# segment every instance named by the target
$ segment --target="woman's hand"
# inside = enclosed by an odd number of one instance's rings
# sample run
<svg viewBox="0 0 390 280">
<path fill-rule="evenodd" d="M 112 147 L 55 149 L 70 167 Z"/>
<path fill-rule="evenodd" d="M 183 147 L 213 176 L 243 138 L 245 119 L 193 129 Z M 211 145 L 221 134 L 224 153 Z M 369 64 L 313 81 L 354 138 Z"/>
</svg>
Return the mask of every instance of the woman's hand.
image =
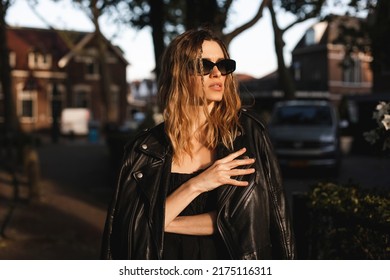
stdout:
<svg viewBox="0 0 390 280">
<path fill-rule="evenodd" d="M 186 207 L 199 195 L 204 192 L 210 191 L 220 186 L 227 184 L 235 186 L 241 186 L 246 187 L 249 183 L 246 181 L 241 181 L 231 178 L 232 177 L 251 174 L 255 172 L 255 168 L 237 168 L 248 165 L 253 164 L 255 160 L 250 158 L 242 159 L 237 159 L 246 152 L 245 148 L 242 149 L 214 162 L 212 165 L 200 174 L 184 183 L 167 197 L 165 207 L 165 224 L 164 229 L 166 230 L 170 228 L 170 224 L 181 212 Z"/>
<path fill-rule="evenodd" d="M 226 184 L 236 186 L 246 186 L 250 183 L 246 181 L 240 181 L 231 177 L 246 175 L 251 174 L 255 172 L 255 168 L 236 168 L 239 167 L 250 165 L 254 163 L 255 159 L 251 158 L 237 159 L 246 152 L 246 148 L 243 148 L 221 159 L 216 161 L 208 168 L 200 174 L 190 180 L 191 182 L 196 188 L 200 193 L 210 191 L 218 187 Z"/>
</svg>

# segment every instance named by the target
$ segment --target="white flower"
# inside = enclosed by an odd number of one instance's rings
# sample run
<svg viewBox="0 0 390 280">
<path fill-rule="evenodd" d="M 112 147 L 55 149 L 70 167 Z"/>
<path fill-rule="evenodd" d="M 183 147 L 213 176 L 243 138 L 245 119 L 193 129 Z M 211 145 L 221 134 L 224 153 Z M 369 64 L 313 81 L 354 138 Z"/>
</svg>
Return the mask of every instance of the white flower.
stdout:
<svg viewBox="0 0 390 280">
<path fill-rule="evenodd" d="M 385 114 L 389 112 L 390 108 L 390 103 L 388 103 L 382 101 L 376 106 L 376 110 L 380 113 L 378 114 L 382 116 Z"/>
<path fill-rule="evenodd" d="M 382 101 L 376 106 L 376 110 L 379 111 L 380 111 L 386 107 L 386 103 Z"/>
<path fill-rule="evenodd" d="M 383 150 L 390 149 L 390 102 L 387 103 L 382 101 L 376 106 L 376 110 L 373 114 L 373 119 L 375 119 L 378 124 L 378 127 L 369 131 L 363 133 L 364 138 L 365 136 L 366 141 L 370 143 L 370 144 L 374 144 L 382 139 L 383 141 L 383 147 L 382 145 Z"/>
<path fill-rule="evenodd" d="M 382 120 L 382 123 L 385 128 L 385 130 L 389 130 L 390 128 L 390 114 L 385 114 Z"/>
</svg>

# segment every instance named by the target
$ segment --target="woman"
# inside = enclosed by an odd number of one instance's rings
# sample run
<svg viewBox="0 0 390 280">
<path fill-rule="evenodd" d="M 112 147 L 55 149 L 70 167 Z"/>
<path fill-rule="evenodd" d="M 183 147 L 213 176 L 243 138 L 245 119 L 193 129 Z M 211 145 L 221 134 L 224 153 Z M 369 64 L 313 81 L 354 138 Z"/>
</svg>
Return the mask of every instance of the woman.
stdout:
<svg viewBox="0 0 390 280">
<path fill-rule="evenodd" d="M 263 125 L 254 115 L 242 109 L 232 73 L 235 69 L 235 61 L 231 60 L 223 43 L 208 30 L 190 30 L 173 40 L 166 50 L 161 63 L 162 67 L 159 83 L 159 94 L 165 122 L 144 132 L 127 146 L 117 188 L 108 214 L 103 243 L 103 257 L 114 259 L 291 259 L 295 256 L 293 238 L 278 167 Z"/>
</svg>

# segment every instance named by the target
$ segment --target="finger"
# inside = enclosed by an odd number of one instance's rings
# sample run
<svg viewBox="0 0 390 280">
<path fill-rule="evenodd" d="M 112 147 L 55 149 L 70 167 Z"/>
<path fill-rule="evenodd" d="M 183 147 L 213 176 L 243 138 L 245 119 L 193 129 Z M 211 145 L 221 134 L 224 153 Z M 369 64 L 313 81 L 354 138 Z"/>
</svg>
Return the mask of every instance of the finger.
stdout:
<svg viewBox="0 0 390 280">
<path fill-rule="evenodd" d="M 254 163 L 255 161 L 255 159 L 253 158 L 249 158 L 245 159 L 238 159 L 234 160 L 227 164 L 229 169 L 233 169 L 240 166 L 250 165 Z"/>
<path fill-rule="evenodd" d="M 250 168 L 246 169 L 234 169 L 230 170 L 227 174 L 230 176 L 234 177 L 235 176 L 247 175 L 251 174 L 255 172 L 255 169 L 253 168 Z"/>
<path fill-rule="evenodd" d="M 244 187 L 249 185 L 249 182 L 247 181 L 241 181 L 233 179 L 230 179 L 227 184 L 235 186 L 240 186 Z"/>
<path fill-rule="evenodd" d="M 225 163 L 229 162 L 242 155 L 246 152 L 246 148 L 243 148 L 237 151 L 232 153 L 225 157 L 220 160 L 221 163 Z"/>
</svg>

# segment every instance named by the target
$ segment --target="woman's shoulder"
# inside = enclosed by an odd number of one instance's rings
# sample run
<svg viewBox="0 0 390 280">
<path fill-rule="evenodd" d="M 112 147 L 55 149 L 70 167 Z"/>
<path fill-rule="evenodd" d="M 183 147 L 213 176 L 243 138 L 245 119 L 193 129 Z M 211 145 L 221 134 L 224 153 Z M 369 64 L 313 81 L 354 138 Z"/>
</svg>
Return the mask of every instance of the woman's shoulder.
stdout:
<svg viewBox="0 0 390 280">
<path fill-rule="evenodd" d="M 252 126 L 254 125 L 258 127 L 259 129 L 264 130 L 265 128 L 264 122 L 258 113 L 252 109 L 243 107 L 244 108 L 241 108 L 239 113 L 240 117 L 240 121 L 242 125 L 249 124 Z"/>
<path fill-rule="evenodd" d="M 164 145 L 168 144 L 166 142 L 167 135 L 166 137 L 164 126 L 164 123 L 161 123 L 153 127 L 142 129 L 143 130 L 137 132 L 135 136 L 125 144 L 125 150 L 127 151 L 131 150 L 135 147 L 138 146 L 147 145 L 151 145 L 151 143 L 159 143 Z"/>
</svg>

